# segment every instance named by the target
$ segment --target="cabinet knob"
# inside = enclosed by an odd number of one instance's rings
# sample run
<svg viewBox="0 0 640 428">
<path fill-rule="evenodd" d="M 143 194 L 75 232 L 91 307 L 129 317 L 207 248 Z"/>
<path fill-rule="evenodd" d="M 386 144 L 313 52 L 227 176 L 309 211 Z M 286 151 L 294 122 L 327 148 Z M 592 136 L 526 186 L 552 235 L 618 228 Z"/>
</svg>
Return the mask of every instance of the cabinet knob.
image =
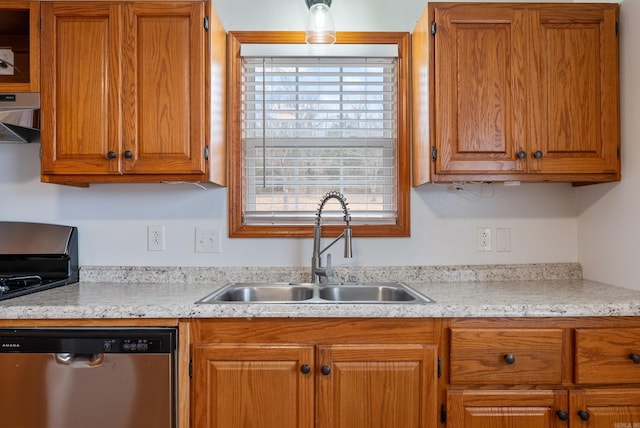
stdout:
<svg viewBox="0 0 640 428">
<path fill-rule="evenodd" d="M 506 364 L 510 365 L 514 364 L 516 359 L 514 355 L 512 354 L 505 354 L 504 356 L 504 360 Z"/>
<path fill-rule="evenodd" d="M 590 417 L 589 413 L 585 411 L 581 410 L 577 411 L 578 415 L 582 421 L 588 421 Z"/>
<path fill-rule="evenodd" d="M 568 412 L 562 410 L 558 410 L 556 413 L 557 416 L 559 420 L 563 421 L 567 421 L 569 417 L 569 416 Z"/>
<path fill-rule="evenodd" d="M 115 152 L 111 151 L 110 150 L 107 154 L 107 158 L 110 159 L 115 159 L 117 156 Z"/>
<path fill-rule="evenodd" d="M 517 157 L 520 159 L 525 159 L 526 157 L 526 152 L 522 150 L 517 153 Z"/>
<path fill-rule="evenodd" d="M 127 150 L 127 151 L 124 152 L 124 156 L 126 159 L 130 159 L 133 158 L 133 154 L 132 152 Z"/>
<path fill-rule="evenodd" d="M 636 364 L 640 364 L 640 354 L 633 353 L 629 355 L 630 359 Z"/>
<path fill-rule="evenodd" d="M 535 157 L 533 158 L 539 159 L 543 157 L 543 153 L 542 152 L 538 150 L 539 151 L 534 152 L 533 156 Z"/>
<path fill-rule="evenodd" d="M 303 374 L 309 374 L 311 371 L 311 367 L 307 364 L 303 364 L 300 369 Z"/>
<path fill-rule="evenodd" d="M 325 365 L 321 367 L 321 373 L 326 376 L 330 374 L 331 373 L 331 369 L 330 367 Z"/>
</svg>

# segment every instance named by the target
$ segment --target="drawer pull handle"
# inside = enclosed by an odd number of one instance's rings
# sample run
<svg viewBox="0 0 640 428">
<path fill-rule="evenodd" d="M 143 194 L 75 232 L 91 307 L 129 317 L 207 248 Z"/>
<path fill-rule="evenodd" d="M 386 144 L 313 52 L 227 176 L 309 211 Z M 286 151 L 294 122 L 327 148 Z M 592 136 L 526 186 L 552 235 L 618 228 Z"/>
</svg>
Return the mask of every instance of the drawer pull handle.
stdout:
<svg viewBox="0 0 640 428">
<path fill-rule="evenodd" d="M 110 159 L 115 159 L 117 156 L 115 152 L 113 151 L 109 151 L 107 154 L 107 158 Z"/>
<path fill-rule="evenodd" d="M 640 364 L 640 354 L 631 353 L 629 357 L 635 364 Z"/>
<path fill-rule="evenodd" d="M 536 159 L 541 159 L 543 156 L 543 152 L 541 151 L 537 151 L 533 153 L 533 157 Z"/>
<path fill-rule="evenodd" d="M 569 416 L 568 412 L 562 410 L 558 410 L 556 413 L 559 420 L 563 421 L 567 421 L 569 417 Z"/>
<path fill-rule="evenodd" d="M 303 374 L 309 374 L 311 370 L 311 367 L 307 364 L 303 364 L 300 369 Z"/>
<path fill-rule="evenodd" d="M 516 359 L 514 355 L 512 354 L 505 354 L 504 356 L 504 360 L 506 364 L 510 365 L 514 364 Z"/>
<path fill-rule="evenodd" d="M 590 417 L 589 413 L 585 411 L 581 410 L 577 411 L 578 415 L 582 421 L 588 421 Z"/>
<path fill-rule="evenodd" d="M 331 373 L 331 369 L 330 367 L 325 365 L 321 367 L 321 373 L 326 376 L 327 376 Z"/>
<path fill-rule="evenodd" d="M 525 151 L 522 150 L 517 153 L 518 160 L 519 159 L 525 159 L 527 155 Z"/>
</svg>

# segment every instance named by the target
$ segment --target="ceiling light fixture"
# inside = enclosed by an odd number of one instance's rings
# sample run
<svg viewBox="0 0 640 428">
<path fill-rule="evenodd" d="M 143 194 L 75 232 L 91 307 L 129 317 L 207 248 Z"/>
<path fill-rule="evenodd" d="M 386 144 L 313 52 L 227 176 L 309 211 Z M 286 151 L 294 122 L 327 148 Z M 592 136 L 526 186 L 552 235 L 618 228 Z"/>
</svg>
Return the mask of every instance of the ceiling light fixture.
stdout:
<svg viewBox="0 0 640 428">
<path fill-rule="evenodd" d="M 306 27 L 305 42 L 309 44 L 333 44 L 336 40 L 336 33 L 333 18 L 330 10 L 331 0 L 305 0 L 306 4 L 309 9 L 309 13 Z"/>
</svg>

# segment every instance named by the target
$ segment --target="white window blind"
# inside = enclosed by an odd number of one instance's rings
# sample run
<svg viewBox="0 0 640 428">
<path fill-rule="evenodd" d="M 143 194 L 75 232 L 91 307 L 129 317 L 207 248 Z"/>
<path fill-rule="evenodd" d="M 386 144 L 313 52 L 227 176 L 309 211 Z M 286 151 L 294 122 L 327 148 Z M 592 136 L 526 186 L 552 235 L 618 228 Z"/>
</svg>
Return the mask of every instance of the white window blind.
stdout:
<svg viewBox="0 0 640 428">
<path fill-rule="evenodd" d="M 397 213 L 397 58 L 277 57 L 273 58 L 245 57 L 243 61 L 242 106 L 244 223 L 249 225 L 296 224 L 313 224 L 320 197 L 335 189 L 344 194 L 348 202 L 353 224 L 396 224 Z M 341 210 L 327 206 L 324 222 L 342 221 Z"/>
</svg>

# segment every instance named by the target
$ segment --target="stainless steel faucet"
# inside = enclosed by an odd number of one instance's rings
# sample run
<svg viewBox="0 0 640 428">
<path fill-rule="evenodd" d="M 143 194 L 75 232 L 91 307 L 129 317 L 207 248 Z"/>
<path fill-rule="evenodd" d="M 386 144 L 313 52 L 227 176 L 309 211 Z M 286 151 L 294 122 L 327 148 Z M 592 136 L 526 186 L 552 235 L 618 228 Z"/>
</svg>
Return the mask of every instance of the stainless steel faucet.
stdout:
<svg viewBox="0 0 640 428">
<path fill-rule="evenodd" d="M 322 254 L 343 237 L 345 241 L 344 258 L 352 258 L 352 231 L 349 224 L 351 219 L 348 211 L 346 198 L 340 193 L 336 191 L 331 191 L 323 196 L 320 202 L 319 207 L 316 213 L 316 222 L 314 228 L 314 236 L 311 275 L 311 282 L 318 284 L 323 282 L 322 278 L 328 279 L 332 277 L 331 264 L 331 255 L 327 254 L 327 260 L 326 267 L 322 267 Z M 344 215 L 345 229 L 339 236 L 323 249 L 320 249 L 321 243 L 321 235 L 322 227 L 321 220 L 322 210 L 329 199 L 336 199 L 340 202 Z"/>
</svg>

